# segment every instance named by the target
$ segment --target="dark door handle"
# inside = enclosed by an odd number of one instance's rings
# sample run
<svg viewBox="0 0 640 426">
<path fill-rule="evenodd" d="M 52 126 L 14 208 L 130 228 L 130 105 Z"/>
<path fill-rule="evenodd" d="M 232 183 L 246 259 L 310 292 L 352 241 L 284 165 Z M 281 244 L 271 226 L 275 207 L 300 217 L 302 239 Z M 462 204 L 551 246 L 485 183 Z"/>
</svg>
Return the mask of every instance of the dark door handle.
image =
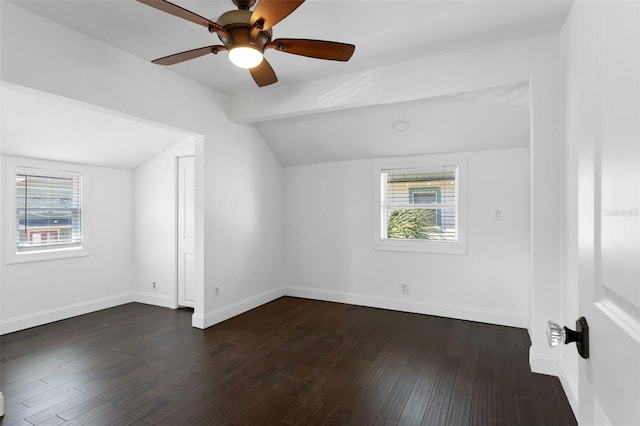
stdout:
<svg viewBox="0 0 640 426">
<path fill-rule="evenodd" d="M 547 338 L 550 346 L 554 347 L 562 343 L 568 344 L 575 341 L 578 352 L 582 358 L 587 359 L 589 358 L 589 328 L 585 317 L 580 317 L 576 322 L 576 331 L 572 330 L 566 327 L 562 327 L 556 323 L 548 320 Z"/>
</svg>

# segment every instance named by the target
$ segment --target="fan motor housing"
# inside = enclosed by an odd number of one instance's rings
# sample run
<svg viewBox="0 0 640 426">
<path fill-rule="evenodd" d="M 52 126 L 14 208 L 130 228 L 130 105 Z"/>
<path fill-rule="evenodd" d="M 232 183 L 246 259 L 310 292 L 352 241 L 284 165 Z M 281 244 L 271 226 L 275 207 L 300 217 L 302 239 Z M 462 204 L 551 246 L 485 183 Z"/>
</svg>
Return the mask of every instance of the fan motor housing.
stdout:
<svg viewBox="0 0 640 426">
<path fill-rule="evenodd" d="M 225 29 L 231 36 L 231 41 L 228 45 L 225 40 L 221 40 L 227 47 L 251 45 L 264 52 L 264 46 L 271 41 L 272 33 L 271 27 L 265 31 L 260 31 L 252 43 L 250 36 L 251 28 L 250 20 L 253 13 L 249 10 L 232 10 L 224 13 L 218 18 L 217 23 Z"/>
<path fill-rule="evenodd" d="M 235 5 L 240 9 L 247 10 L 253 6 L 256 2 L 256 0 L 232 0 Z"/>
</svg>

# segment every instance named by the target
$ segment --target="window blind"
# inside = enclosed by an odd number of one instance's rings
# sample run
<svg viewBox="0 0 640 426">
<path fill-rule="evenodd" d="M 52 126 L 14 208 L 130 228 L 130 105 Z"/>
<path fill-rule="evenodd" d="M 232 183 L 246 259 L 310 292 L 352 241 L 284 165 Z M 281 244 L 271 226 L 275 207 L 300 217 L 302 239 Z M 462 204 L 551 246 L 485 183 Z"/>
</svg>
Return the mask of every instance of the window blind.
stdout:
<svg viewBox="0 0 640 426">
<path fill-rule="evenodd" d="M 16 244 L 17 252 L 32 251 L 52 248 L 77 247 L 82 246 L 82 176 L 76 173 L 23 168 L 19 168 L 16 172 Z"/>
<path fill-rule="evenodd" d="M 383 217 L 385 222 L 383 228 L 383 238 L 404 239 L 414 239 L 448 241 L 457 241 L 456 225 L 457 221 L 457 185 L 458 167 L 454 165 L 444 165 L 412 169 L 390 169 L 382 170 L 382 180 Z"/>
</svg>

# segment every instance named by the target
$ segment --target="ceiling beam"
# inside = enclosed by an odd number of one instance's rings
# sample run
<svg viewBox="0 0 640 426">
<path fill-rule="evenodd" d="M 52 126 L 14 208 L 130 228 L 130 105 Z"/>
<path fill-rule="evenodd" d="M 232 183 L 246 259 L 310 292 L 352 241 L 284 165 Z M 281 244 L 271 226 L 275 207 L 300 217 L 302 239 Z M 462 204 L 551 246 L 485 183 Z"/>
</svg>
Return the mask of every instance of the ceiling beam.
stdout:
<svg viewBox="0 0 640 426">
<path fill-rule="evenodd" d="M 410 101 L 529 81 L 532 71 L 547 54 L 549 42 L 555 39 L 556 35 L 543 35 L 430 57 L 406 63 L 390 65 L 369 70 L 306 82 L 270 87 L 235 95 L 231 99 L 229 115 L 231 120 L 240 123 L 248 123 L 359 107 Z"/>
</svg>

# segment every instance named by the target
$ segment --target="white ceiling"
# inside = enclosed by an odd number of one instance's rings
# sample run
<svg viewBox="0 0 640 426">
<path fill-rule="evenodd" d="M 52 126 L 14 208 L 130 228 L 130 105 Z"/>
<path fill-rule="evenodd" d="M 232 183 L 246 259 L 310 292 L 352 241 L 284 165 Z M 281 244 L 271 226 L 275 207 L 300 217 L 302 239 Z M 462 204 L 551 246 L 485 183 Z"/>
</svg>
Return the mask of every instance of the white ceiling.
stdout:
<svg viewBox="0 0 640 426">
<path fill-rule="evenodd" d="M 529 85 L 524 83 L 461 94 L 392 104 L 259 122 L 255 126 L 280 160 L 285 166 L 372 158 L 524 147 L 529 145 Z"/>
<path fill-rule="evenodd" d="M 410 1 L 392 0 L 308 0 L 289 16 L 274 27 L 273 37 L 325 39 L 356 44 L 355 54 L 348 63 L 312 59 L 270 50 L 265 54 L 279 78 L 279 85 L 358 71 L 362 71 L 385 65 L 408 61 L 439 53 L 545 33 L 558 31 L 569 10 L 570 0 L 414 0 Z M 219 43 L 218 38 L 203 27 L 160 11 L 133 0 L 11 0 L 12 3 L 142 58 L 148 60 L 191 49 Z M 258 90 L 248 72 L 229 64 L 226 51 L 170 66 L 173 71 L 229 94 Z M 173 0 L 176 4 L 215 21 L 224 12 L 236 8 L 230 0 Z"/>
<path fill-rule="evenodd" d="M 308 0 L 274 28 L 274 38 L 283 37 L 324 39 L 352 43 L 357 46 L 353 58 L 347 63 L 311 59 L 270 50 L 265 54 L 280 79 L 275 86 L 314 80 L 413 60 L 436 54 L 551 32 L 559 31 L 569 9 L 571 0 L 412 0 Z M 501 148 L 528 145 L 528 88 L 526 84 L 490 89 L 448 97 L 301 116 L 253 124 L 284 165 L 291 165 L 376 157 Z M 216 37 L 200 26 L 162 12 L 133 0 L 9 0 L 14 4 L 147 60 L 219 42 Z M 32 145 L 34 140 L 46 140 L 29 133 L 34 131 L 28 123 L 20 122 L 20 114 L 14 114 L 14 132 L 21 131 L 32 147 L 29 156 L 55 155 L 57 151 L 75 152 L 80 163 L 83 151 L 87 160 L 131 168 L 164 143 L 158 140 L 152 144 L 142 138 L 113 137 L 100 148 L 86 149 L 86 138 L 81 135 L 73 142 L 63 142 L 64 150 L 43 143 Z M 232 66 L 223 52 L 170 66 L 171 70 L 230 95 L 260 91 L 246 71 Z M 173 0 L 176 4 L 213 20 L 234 7 L 230 0 Z M 409 129 L 401 134 L 392 130 L 392 124 L 400 120 L 409 122 Z M 22 145 L 3 147 L 4 152 L 26 150 Z M 50 114 L 42 111 L 41 127 Z M 68 126 L 77 126 L 78 120 L 67 120 Z M 114 130 L 113 124 L 93 124 Z M 173 136 L 166 135 L 168 146 Z"/>
<path fill-rule="evenodd" d="M 2 133 L 1 154 L 7 155 L 116 168 L 133 169 L 159 153 L 191 136 L 185 132 L 139 121 L 72 101 L 52 96 L 44 96 L 38 93 L 28 93 L 3 87 L 0 89 Z"/>
</svg>

